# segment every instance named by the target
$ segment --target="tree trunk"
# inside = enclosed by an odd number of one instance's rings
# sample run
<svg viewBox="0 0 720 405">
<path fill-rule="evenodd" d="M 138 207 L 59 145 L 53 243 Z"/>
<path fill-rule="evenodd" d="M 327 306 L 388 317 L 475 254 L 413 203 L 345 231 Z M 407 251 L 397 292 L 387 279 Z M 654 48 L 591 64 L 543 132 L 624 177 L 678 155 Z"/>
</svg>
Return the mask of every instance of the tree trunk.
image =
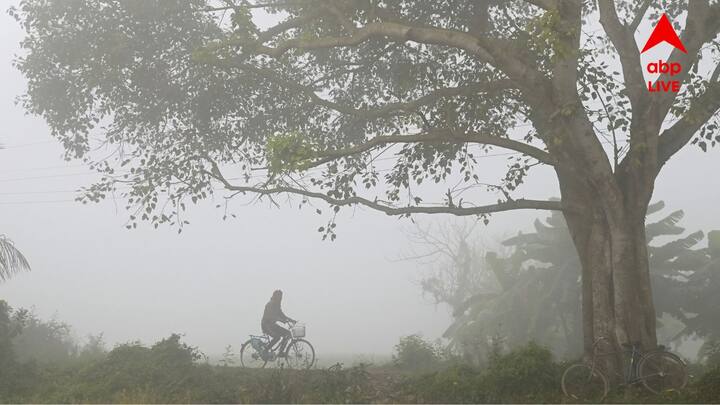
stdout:
<svg viewBox="0 0 720 405">
<path fill-rule="evenodd" d="M 652 301 L 645 231 L 645 217 L 647 204 L 629 204 L 624 196 L 617 196 L 622 204 L 607 204 L 608 196 L 602 195 L 588 183 L 579 183 L 569 177 L 560 177 L 560 181 L 566 221 L 580 259 L 582 270 L 582 300 L 584 347 L 585 356 L 589 359 L 595 351 L 599 353 L 620 352 L 623 344 L 639 343 L 645 351 L 657 347 L 654 305 Z M 620 382 L 623 374 L 623 356 L 619 354 L 598 357 L 612 383 Z"/>
</svg>

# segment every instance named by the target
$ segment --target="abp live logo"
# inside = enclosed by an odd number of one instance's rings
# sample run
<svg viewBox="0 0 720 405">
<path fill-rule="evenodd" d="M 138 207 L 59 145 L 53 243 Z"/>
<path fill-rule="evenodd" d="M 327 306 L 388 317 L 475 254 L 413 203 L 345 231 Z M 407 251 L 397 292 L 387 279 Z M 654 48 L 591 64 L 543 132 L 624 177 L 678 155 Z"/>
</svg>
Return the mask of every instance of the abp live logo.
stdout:
<svg viewBox="0 0 720 405">
<path fill-rule="evenodd" d="M 666 62 L 661 59 L 657 61 L 649 63 L 646 68 L 648 73 L 665 75 L 660 78 L 669 77 L 670 80 L 658 80 L 654 82 L 648 81 L 648 90 L 651 92 L 680 92 L 681 82 L 672 78 L 682 72 L 682 65 L 677 62 Z M 658 45 L 664 42 L 669 44 L 684 53 L 688 53 L 686 49 L 666 14 L 663 14 L 644 47 L 641 54 L 646 52 Z"/>
</svg>

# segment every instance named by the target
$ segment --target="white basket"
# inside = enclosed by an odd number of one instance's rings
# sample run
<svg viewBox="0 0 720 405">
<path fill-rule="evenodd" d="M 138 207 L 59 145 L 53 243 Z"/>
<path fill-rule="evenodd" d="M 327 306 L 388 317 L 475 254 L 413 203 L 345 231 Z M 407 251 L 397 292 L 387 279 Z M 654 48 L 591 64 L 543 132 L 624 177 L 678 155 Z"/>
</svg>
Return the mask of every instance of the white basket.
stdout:
<svg viewBox="0 0 720 405">
<path fill-rule="evenodd" d="M 295 338 L 300 338 L 305 337 L 305 333 L 306 333 L 304 324 L 295 324 L 291 329 L 292 337 Z"/>
</svg>

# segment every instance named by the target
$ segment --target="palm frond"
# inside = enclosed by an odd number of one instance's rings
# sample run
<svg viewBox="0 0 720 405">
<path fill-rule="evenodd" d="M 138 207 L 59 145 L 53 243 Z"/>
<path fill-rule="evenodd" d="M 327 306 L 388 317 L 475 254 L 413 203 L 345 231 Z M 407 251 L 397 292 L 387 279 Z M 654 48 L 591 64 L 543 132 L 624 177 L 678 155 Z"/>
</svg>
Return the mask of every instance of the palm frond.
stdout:
<svg viewBox="0 0 720 405">
<path fill-rule="evenodd" d="M 30 266 L 27 260 L 19 250 L 14 245 L 11 240 L 0 234 L 0 282 L 5 281 L 15 274 L 21 271 L 30 271 Z"/>
<path fill-rule="evenodd" d="M 670 214 L 663 219 L 657 222 L 646 225 L 646 234 L 647 242 L 649 243 L 657 237 L 661 236 L 682 234 L 685 230 L 685 229 L 676 225 L 684 217 L 684 213 L 681 209 Z"/>
<path fill-rule="evenodd" d="M 524 233 L 520 232 L 518 235 L 507 239 L 501 242 L 503 246 L 508 246 L 519 247 L 522 245 L 536 243 L 540 243 L 541 241 L 540 237 L 535 233 Z"/>
<path fill-rule="evenodd" d="M 662 261 L 669 260 L 679 256 L 689 249 L 695 246 L 704 239 L 704 232 L 698 231 L 691 234 L 686 237 L 671 241 L 661 246 L 649 246 L 648 250 L 650 254 L 650 258 L 651 262 L 657 263 Z"/>
<path fill-rule="evenodd" d="M 664 209 L 665 205 L 664 201 L 661 200 L 654 203 L 652 203 L 648 206 L 647 213 L 648 216 L 660 211 L 660 210 Z"/>
</svg>

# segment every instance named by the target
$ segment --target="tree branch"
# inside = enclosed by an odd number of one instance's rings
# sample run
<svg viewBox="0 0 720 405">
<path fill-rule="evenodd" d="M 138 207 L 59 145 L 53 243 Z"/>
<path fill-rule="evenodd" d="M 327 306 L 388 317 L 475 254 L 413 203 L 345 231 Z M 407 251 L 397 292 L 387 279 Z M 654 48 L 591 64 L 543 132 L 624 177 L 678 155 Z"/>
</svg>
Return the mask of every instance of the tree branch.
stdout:
<svg viewBox="0 0 720 405">
<path fill-rule="evenodd" d="M 295 38 L 280 42 L 275 46 L 265 46 L 261 42 L 240 38 L 230 38 L 222 43 L 208 46 L 208 50 L 231 46 L 244 47 L 246 51 L 261 55 L 266 55 L 277 58 L 294 49 L 305 51 L 338 47 L 350 47 L 359 45 L 369 40 L 384 38 L 397 41 L 411 41 L 419 43 L 447 46 L 463 50 L 477 57 L 482 61 L 498 68 L 511 78 L 533 92 L 537 92 L 537 86 L 545 80 L 545 76 L 508 52 L 507 41 L 497 41 L 479 38 L 466 32 L 441 28 L 407 25 L 394 22 L 374 22 L 353 30 L 351 35 L 339 37 L 330 36 L 310 39 Z"/>
<path fill-rule="evenodd" d="M 625 86 L 628 92 L 628 96 L 631 102 L 633 113 L 633 122 L 639 122 L 643 121 L 649 105 L 647 98 L 647 91 L 645 85 L 640 55 L 634 37 L 634 31 L 622 24 L 617 13 L 614 0 L 599 0 L 598 3 L 600 14 L 600 22 L 604 30 L 613 44 L 619 55 L 625 80 Z"/>
<path fill-rule="evenodd" d="M 449 214 L 459 216 L 466 216 L 481 215 L 514 210 L 532 209 L 537 210 L 551 210 L 562 211 L 563 209 L 560 201 L 529 200 L 524 199 L 512 200 L 488 205 L 472 207 L 446 206 L 431 207 L 427 206 L 411 206 L 397 207 L 383 204 L 379 202 L 356 196 L 340 199 L 331 197 L 326 194 L 293 187 L 281 186 L 270 188 L 247 186 L 238 186 L 231 183 L 223 176 L 216 162 L 208 158 L 213 170 L 208 174 L 221 182 L 227 190 L 244 193 L 252 193 L 260 195 L 293 194 L 324 201 L 332 206 L 350 206 L 361 205 L 392 216 L 418 214 Z"/>
<path fill-rule="evenodd" d="M 658 159 L 659 167 L 662 167 L 670 158 L 687 144 L 704 124 L 720 110 L 720 82 L 709 83 L 709 87 L 703 95 L 694 100 L 690 108 L 683 118 L 662 133 L 659 140 L 658 153 Z"/>
<path fill-rule="evenodd" d="M 355 146 L 337 150 L 320 152 L 321 159 L 313 163 L 310 167 L 318 166 L 325 163 L 344 157 L 361 153 L 371 150 L 379 146 L 385 146 L 391 144 L 424 143 L 465 142 L 496 146 L 507 149 L 519 152 L 532 157 L 543 163 L 553 166 L 557 164 L 556 160 L 547 152 L 528 144 L 510 139 L 496 136 L 471 133 L 456 134 L 449 130 L 443 129 L 438 129 L 419 134 L 409 135 L 399 135 L 377 136 L 364 143 Z"/>
<path fill-rule="evenodd" d="M 509 80 L 498 80 L 486 83 L 471 83 L 454 87 L 440 88 L 432 91 L 414 100 L 403 102 L 390 103 L 380 107 L 363 109 L 358 109 L 319 97 L 314 89 L 297 82 L 280 77 L 274 72 L 268 69 L 261 69 L 246 63 L 236 62 L 230 60 L 216 58 L 207 62 L 216 66 L 241 69 L 250 72 L 288 89 L 294 90 L 303 94 L 314 103 L 344 114 L 351 115 L 367 120 L 390 116 L 399 112 L 411 112 L 416 111 L 418 107 L 430 104 L 437 99 L 462 95 L 475 95 L 481 93 L 518 88 Z"/>
<path fill-rule="evenodd" d="M 525 0 L 525 2 L 529 3 L 537 7 L 541 8 L 545 10 L 553 10 L 558 8 L 558 0 Z"/>
<path fill-rule="evenodd" d="M 634 34 L 637 30 L 649 8 L 652 4 L 654 0 L 645 0 L 643 4 L 639 8 L 633 20 L 629 26 L 629 31 Z"/>
<path fill-rule="evenodd" d="M 682 39 L 687 49 L 687 53 L 674 49 L 666 63 L 680 63 L 683 67 L 682 73 L 670 79 L 668 74 L 662 74 L 657 80 L 676 80 L 683 84 L 689 77 L 693 66 L 698 62 L 698 58 L 703 45 L 717 36 L 720 31 L 720 3 L 710 6 L 708 0 L 694 0 L 689 2 L 688 6 L 686 27 L 682 34 Z M 660 126 L 677 98 L 677 93 L 659 93 L 652 98 L 651 115 Z"/>
<path fill-rule="evenodd" d="M 293 4 L 289 1 L 282 1 L 280 2 L 273 2 L 258 4 L 244 4 L 243 7 L 250 9 L 255 9 L 266 8 L 288 6 Z M 210 7 L 203 8 L 203 11 L 208 12 L 213 12 L 229 10 L 233 10 L 239 8 L 239 5 L 233 5 Z"/>
</svg>

